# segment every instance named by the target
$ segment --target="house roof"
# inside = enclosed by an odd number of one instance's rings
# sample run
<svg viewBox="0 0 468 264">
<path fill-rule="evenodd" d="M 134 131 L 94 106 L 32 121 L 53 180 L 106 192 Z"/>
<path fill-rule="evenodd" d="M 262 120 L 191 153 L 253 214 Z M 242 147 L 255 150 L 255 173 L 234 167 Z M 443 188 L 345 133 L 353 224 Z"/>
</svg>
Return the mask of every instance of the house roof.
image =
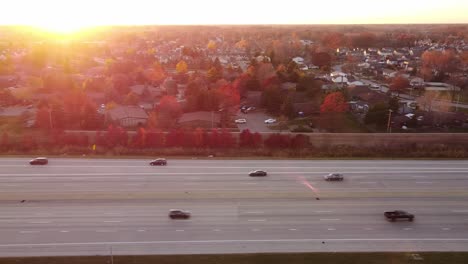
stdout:
<svg viewBox="0 0 468 264">
<path fill-rule="evenodd" d="M 111 119 L 115 120 L 119 120 L 127 118 L 145 119 L 149 118 L 146 112 L 141 108 L 136 106 L 116 106 L 116 107 L 107 111 Z"/>
<path fill-rule="evenodd" d="M 198 111 L 196 112 L 192 112 L 183 114 L 179 119 L 179 123 L 189 122 L 196 121 L 205 121 L 219 123 L 220 121 L 220 115 L 217 113 L 209 111 Z"/>
</svg>

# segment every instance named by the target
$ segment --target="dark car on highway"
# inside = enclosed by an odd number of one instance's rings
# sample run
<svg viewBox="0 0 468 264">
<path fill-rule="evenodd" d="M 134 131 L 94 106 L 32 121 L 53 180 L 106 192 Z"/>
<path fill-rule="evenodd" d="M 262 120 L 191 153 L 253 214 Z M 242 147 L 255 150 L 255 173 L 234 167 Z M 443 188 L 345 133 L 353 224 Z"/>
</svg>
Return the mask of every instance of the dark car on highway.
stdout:
<svg viewBox="0 0 468 264">
<path fill-rule="evenodd" d="M 177 209 L 171 209 L 169 212 L 169 217 L 172 219 L 186 219 L 190 218 L 191 214 L 190 212 Z"/>
<path fill-rule="evenodd" d="M 415 216 L 405 211 L 400 210 L 397 210 L 393 211 L 389 211 L 384 213 L 384 215 L 387 219 L 391 221 L 395 221 L 401 219 L 405 219 L 409 221 L 413 221 Z"/>
<path fill-rule="evenodd" d="M 152 160 L 150 163 L 151 166 L 155 166 L 160 165 L 164 166 L 168 164 L 167 163 L 166 159 L 161 158 L 157 158 L 159 159 Z"/>
<path fill-rule="evenodd" d="M 32 165 L 44 165 L 48 164 L 48 159 L 44 157 L 39 157 L 35 158 L 31 160 L 30 160 L 29 164 Z"/>
<path fill-rule="evenodd" d="M 265 171 L 260 170 L 257 170 L 249 172 L 249 176 L 254 177 L 261 176 L 259 177 L 263 176 L 267 176 L 267 172 Z"/>
</svg>

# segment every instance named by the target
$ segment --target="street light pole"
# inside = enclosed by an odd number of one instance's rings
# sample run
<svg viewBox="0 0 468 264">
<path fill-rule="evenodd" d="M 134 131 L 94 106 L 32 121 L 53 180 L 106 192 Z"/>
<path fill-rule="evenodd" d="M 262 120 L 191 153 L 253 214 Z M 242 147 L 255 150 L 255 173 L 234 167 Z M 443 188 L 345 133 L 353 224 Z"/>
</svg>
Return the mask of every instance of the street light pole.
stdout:
<svg viewBox="0 0 468 264">
<path fill-rule="evenodd" d="M 391 115 L 393 111 L 390 109 L 389 108 L 389 113 L 387 127 L 387 133 L 391 133 Z"/>
</svg>

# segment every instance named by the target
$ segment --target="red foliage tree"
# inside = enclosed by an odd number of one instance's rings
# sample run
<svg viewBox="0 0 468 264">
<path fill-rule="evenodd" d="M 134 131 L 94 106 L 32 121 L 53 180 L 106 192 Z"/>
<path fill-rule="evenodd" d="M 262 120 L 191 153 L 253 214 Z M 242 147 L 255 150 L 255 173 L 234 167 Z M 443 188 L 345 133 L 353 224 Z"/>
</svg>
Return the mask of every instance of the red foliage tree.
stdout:
<svg viewBox="0 0 468 264">
<path fill-rule="evenodd" d="M 133 141 L 133 145 L 138 148 L 145 148 L 146 146 L 146 131 L 143 127 L 139 127 L 141 128 L 138 128 L 137 133 L 134 137 Z"/>
<path fill-rule="evenodd" d="M 252 138 L 253 136 L 249 129 L 245 129 L 240 133 L 239 138 L 239 146 L 242 147 L 251 147 Z"/>
<path fill-rule="evenodd" d="M 300 134 L 296 134 L 291 140 L 291 147 L 297 149 L 305 148 L 307 146 L 309 142 L 309 138 L 307 136 Z"/>
<path fill-rule="evenodd" d="M 345 100 L 344 95 L 340 92 L 329 93 L 325 98 L 324 101 L 320 107 L 320 111 L 323 113 L 339 113 L 346 112 L 349 108 L 347 103 Z"/>
<path fill-rule="evenodd" d="M 36 113 L 35 126 L 42 129 L 49 129 L 51 128 L 50 115 L 49 109 L 46 107 L 42 107 L 38 109 Z"/>
<path fill-rule="evenodd" d="M 406 88 L 410 87 L 410 84 L 408 80 L 402 76 L 398 76 L 394 78 L 390 86 L 390 90 L 399 94 L 405 90 Z"/>
<path fill-rule="evenodd" d="M 332 57 L 326 52 L 320 52 L 312 54 L 312 63 L 316 66 L 320 67 L 330 66 Z"/>
<path fill-rule="evenodd" d="M 219 136 L 220 136 L 220 147 L 226 148 L 230 148 L 234 146 L 236 142 L 231 132 L 230 133 L 227 129 L 223 128 Z"/>
<path fill-rule="evenodd" d="M 160 147 L 164 146 L 165 134 L 158 130 L 152 130 L 148 132 L 146 138 L 147 142 L 146 142 L 148 147 L 154 148 L 156 147 Z"/>
<path fill-rule="evenodd" d="M 9 138 L 9 134 L 7 132 L 3 132 L 2 137 L 2 139 L 0 143 L 0 149 L 5 150 L 9 149 L 10 145 Z"/>
<path fill-rule="evenodd" d="M 265 140 L 265 142 L 264 143 L 266 147 L 273 148 L 288 148 L 290 145 L 290 136 L 288 135 L 276 133 L 271 135 Z"/>
<path fill-rule="evenodd" d="M 184 146 L 185 136 L 185 131 L 181 129 L 173 129 L 167 134 L 166 139 L 166 146 L 169 147 L 179 147 Z"/>
</svg>

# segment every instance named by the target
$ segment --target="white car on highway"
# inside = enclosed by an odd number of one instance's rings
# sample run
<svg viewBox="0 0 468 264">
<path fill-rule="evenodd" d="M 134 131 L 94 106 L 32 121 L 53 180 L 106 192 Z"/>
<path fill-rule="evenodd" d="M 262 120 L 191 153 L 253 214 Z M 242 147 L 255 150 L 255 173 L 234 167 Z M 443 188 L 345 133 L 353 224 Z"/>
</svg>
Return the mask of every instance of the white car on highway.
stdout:
<svg viewBox="0 0 468 264">
<path fill-rule="evenodd" d="M 266 124 L 271 124 L 276 123 L 276 119 L 274 119 L 271 118 L 266 120 L 263 122 Z"/>
<path fill-rule="evenodd" d="M 240 124 L 244 124 L 248 121 L 245 119 L 238 119 L 234 121 L 236 122 L 234 123 Z"/>
</svg>

